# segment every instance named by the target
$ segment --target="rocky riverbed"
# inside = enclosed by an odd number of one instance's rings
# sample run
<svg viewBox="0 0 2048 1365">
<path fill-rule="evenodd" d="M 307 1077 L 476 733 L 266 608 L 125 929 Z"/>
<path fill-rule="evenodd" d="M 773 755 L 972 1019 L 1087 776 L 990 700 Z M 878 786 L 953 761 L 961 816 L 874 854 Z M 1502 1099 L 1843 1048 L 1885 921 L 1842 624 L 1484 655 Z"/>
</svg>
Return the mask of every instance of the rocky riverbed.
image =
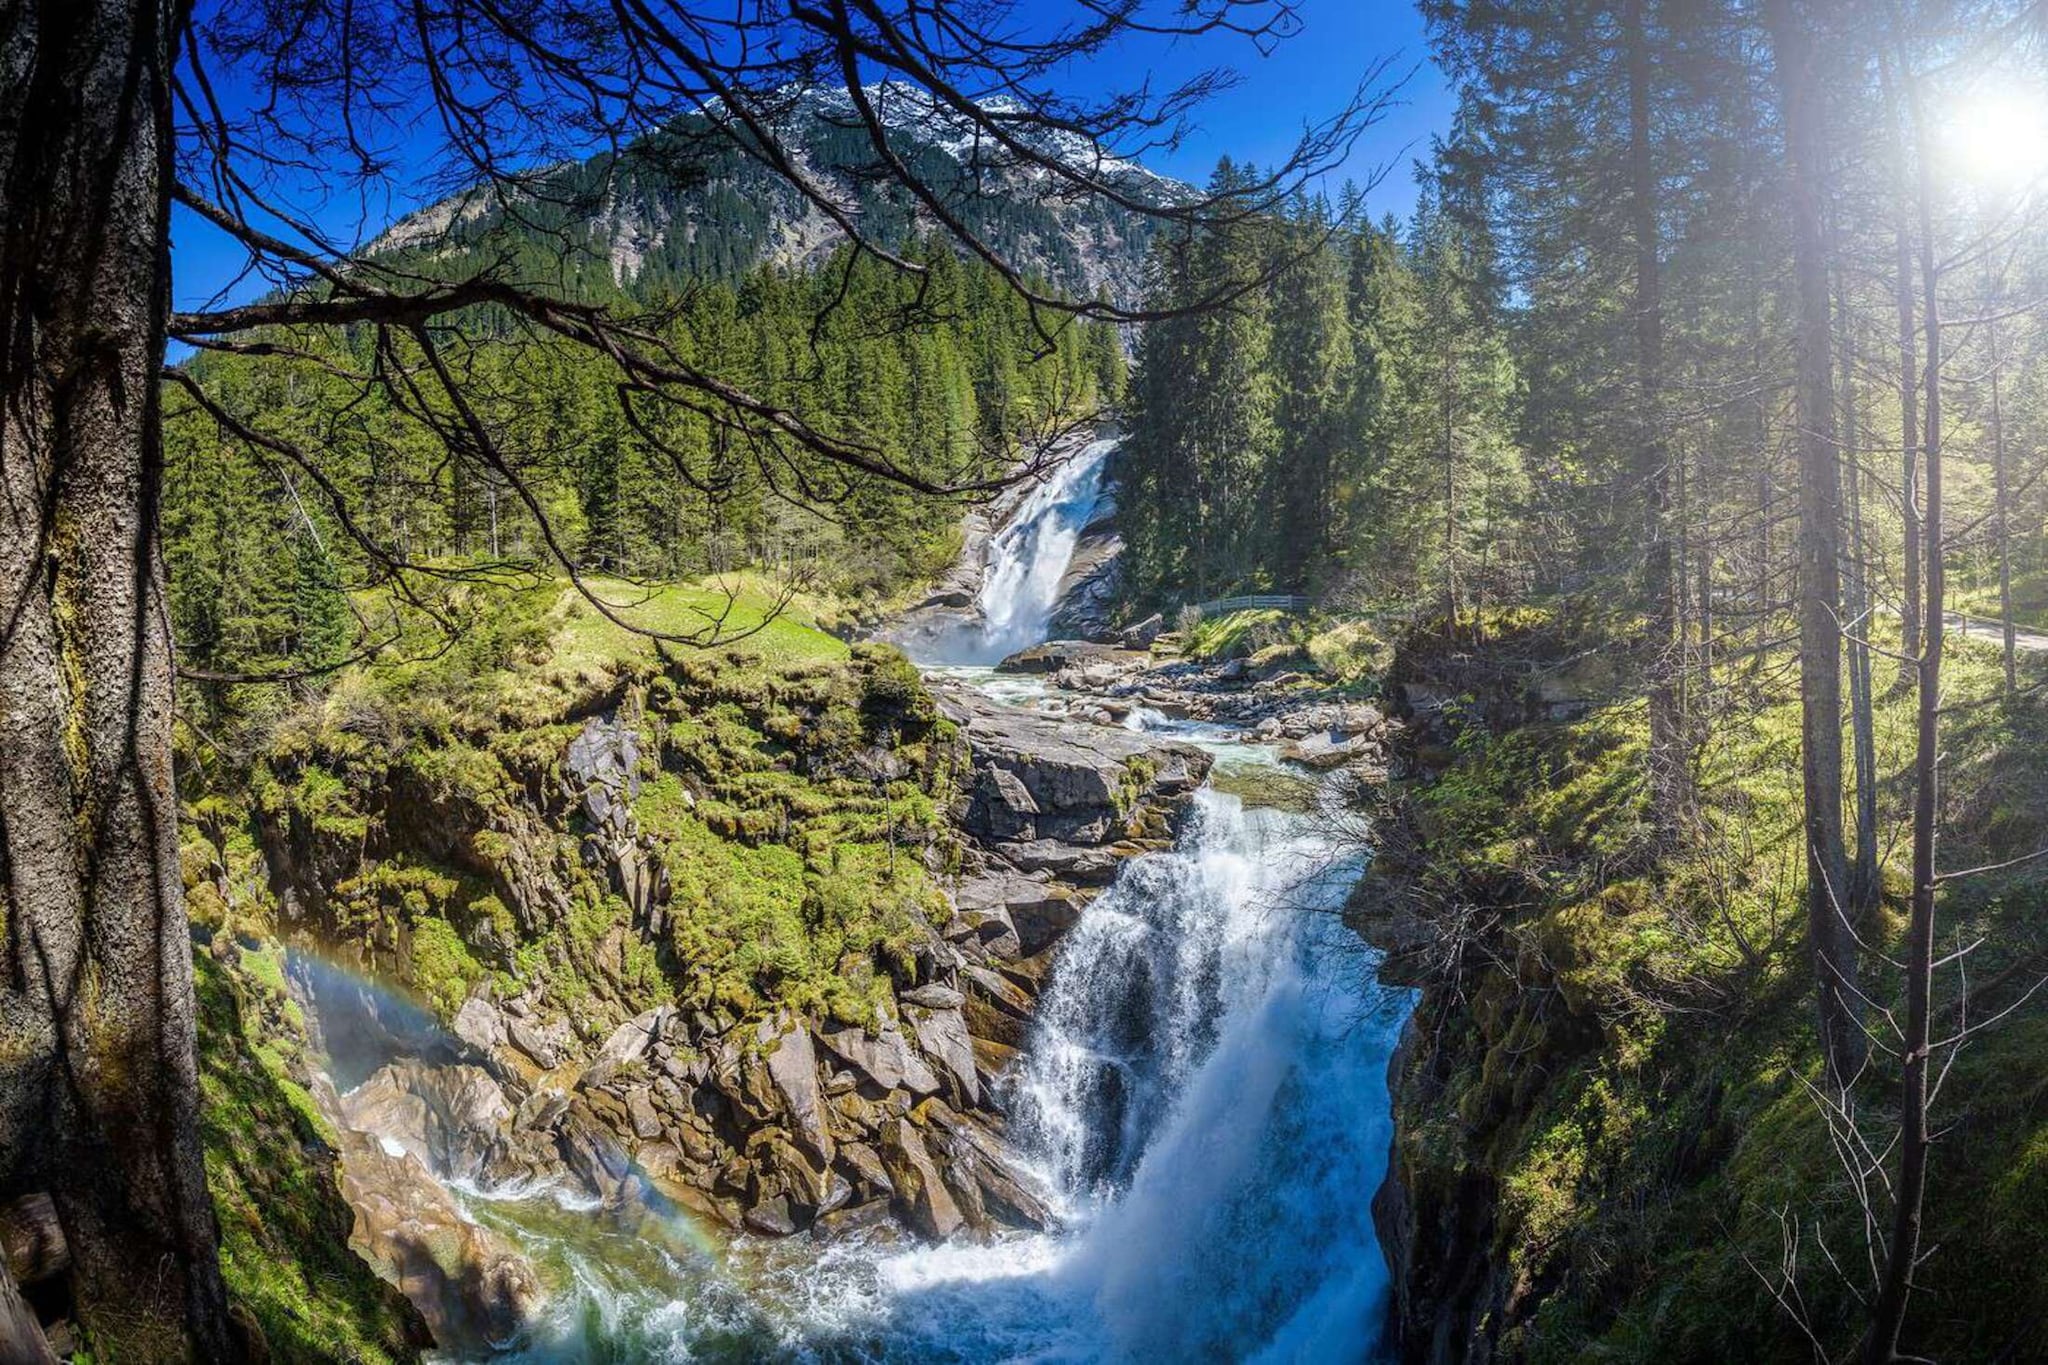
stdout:
<svg viewBox="0 0 2048 1365">
<path fill-rule="evenodd" d="M 1243 659 L 1202 662 L 1084 641 L 1054 641 L 1017 652 L 997 664 L 997 672 L 1039 677 L 1062 698 L 1065 714 L 1103 726 L 1142 726 L 1147 715 L 1225 727 L 1244 742 L 1280 745 L 1281 757 L 1317 771 L 1347 768 L 1374 778 L 1384 774 L 1383 757 L 1395 725 L 1377 706 L 1338 688 L 1323 686 L 1284 665 L 1262 669 Z"/>
</svg>

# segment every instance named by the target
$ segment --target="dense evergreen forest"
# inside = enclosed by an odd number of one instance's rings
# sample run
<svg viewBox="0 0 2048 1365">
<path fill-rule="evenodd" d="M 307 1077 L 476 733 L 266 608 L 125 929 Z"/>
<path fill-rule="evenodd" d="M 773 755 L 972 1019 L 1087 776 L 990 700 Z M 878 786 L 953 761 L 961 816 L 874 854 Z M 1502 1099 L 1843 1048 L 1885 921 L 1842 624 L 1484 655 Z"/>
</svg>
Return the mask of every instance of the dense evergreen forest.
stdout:
<svg viewBox="0 0 2048 1365">
<path fill-rule="evenodd" d="M 1431 737 L 1419 792 L 1395 800 L 1379 914 L 1420 919 L 1423 999 L 1421 1052 L 1397 1064 L 1402 1206 L 1386 1220 L 1406 1341 L 1521 1357 L 1726 1358 L 1773 1334 L 1702 1308 L 1731 1294 L 1806 1337 L 1818 1357 L 1894 1358 L 1912 1300 L 1942 1358 L 2035 1358 L 2040 1327 L 2003 1321 L 2001 1293 L 2038 1313 L 2037 1285 L 1976 1279 L 1955 1246 L 2005 1245 L 2039 1115 L 1991 1076 L 2033 1043 L 2042 842 L 2040 692 L 2048 542 L 2043 77 L 2039 16 L 2026 7 L 1428 3 L 1421 7 L 1459 100 L 1453 124 L 1415 168 L 1419 204 L 1408 222 L 1368 223 L 1357 197 L 1308 201 L 1194 242 L 1155 241 L 1147 283 L 1163 306 L 1246 258 L 1289 261 L 1272 290 L 1233 308 L 1146 329 L 1134 365 L 1122 508 L 1133 597 L 1148 609 L 1244 592 L 1305 592 L 1415 635 L 1392 672 Z M 1803 979 L 1809 1014 L 1776 1014 L 1770 978 Z M 1319 648 L 1326 638 L 1268 621 L 1254 643 Z M 1755 1161 L 1792 1163 L 1792 1180 L 1765 1178 Z M 1685 1251 L 1726 1237 L 1725 1257 Z"/>
<path fill-rule="evenodd" d="M 877 471 L 847 470 L 687 404 L 616 396 L 604 362 L 484 309 L 462 323 L 449 348 L 467 378 L 471 412 L 459 415 L 413 386 L 370 383 L 421 365 L 419 352 L 362 330 L 310 351 L 281 336 L 289 363 L 200 353 L 182 371 L 219 410 L 200 410 L 181 386 L 168 393 L 165 530 L 181 656 L 196 675 L 321 670 L 386 644 L 431 650 L 448 622 L 393 587 L 415 565 L 439 580 L 511 589 L 550 562 L 546 536 L 584 571 L 617 579 L 671 581 L 753 570 L 871 610 L 947 568 L 959 552 L 959 508 L 923 489 L 988 482 L 1008 474 L 1032 439 L 1108 413 L 1120 390 L 1125 360 L 1113 325 L 1069 320 L 1043 336 L 1019 298 L 986 266 L 924 241 L 909 251 L 930 272 L 918 281 L 844 251 L 812 269 L 756 266 L 727 282 L 717 274 L 676 295 L 658 273 L 636 277 L 630 294 L 604 279 L 582 289 L 640 312 L 683 357 L 869 452 Z M 502 470 L 450 455 L 429 433 L 472 416 L 486 431 Z M 294 463 L 291 451 L 319 448 L 328 458 L 316 475 Z"/>
<path fill-rule="evenodd" d="M 1122 464 L 1132 600 L 1167 605 L 1240 591 L 1297 591 L 1476 612 L 1557 591 L 1633 592 L 1640 584 L 1641 529 L 1630 518 L 1662 481 L 1672 578 L 1691 651 L 1738 650 L 1792 600 L 1799 480 L 1794 400 L 1797 314 L 1785 166 L 1757 155 L 1754 131 L 1774 121 L 1770 82 L 1732 66 L 1718 87 L 1656 91 L 1658 404 L 1655 423 L 1640 402 L 1637 238 L 1615 194 L 1628 131 L 1617 113 L 1579 103 L 1568 90 L 1506 102 L 1485 92 L 1532 82 L 1565 52 L 1503 56 L 1502 28 L 1535 22 L 1445 9 L 1437 18 L 1446 54 L 1470 73 L 1459 123 L 1415 173 L 1421 194 L 1409 221 L 1370 223 L 1357 190 L 1195 241 L 1157 240 L 1146 277 L 1155 306 L 1195 296 L 1251 259 L 1286 264 L 1273 288 L 1228 309 L 1145 328 L 1138 346 Z M 1935 206 L 1936 308 L 1956 321 L 1942 344 L 1952 605 L 1992 619 L 2048 620 L 2043 332 L 2033 306 L 2047 261 L 2013 204 L 1967 197 Z M 1837 137 L 1852 143 L 1826 245 L 1845 584 L 1862 612 L 1913 618 L 1920 544 L 1902 482 L 1926 438 L 1919 406 L 1925 309 L 1912 185 L 1898 179 L 1897 108 L 1844 80 Z M 1669 448 L 1648 485 L 1643 442 Z M 1661 45 L 1704 41 L 1683 29 L 1650 35 Z M 1226 162 L 1212 183 L 1225 187 L 1245 174 Z M 1591 74 L 1610 53 L 1575 53 Z"/>
</svg>

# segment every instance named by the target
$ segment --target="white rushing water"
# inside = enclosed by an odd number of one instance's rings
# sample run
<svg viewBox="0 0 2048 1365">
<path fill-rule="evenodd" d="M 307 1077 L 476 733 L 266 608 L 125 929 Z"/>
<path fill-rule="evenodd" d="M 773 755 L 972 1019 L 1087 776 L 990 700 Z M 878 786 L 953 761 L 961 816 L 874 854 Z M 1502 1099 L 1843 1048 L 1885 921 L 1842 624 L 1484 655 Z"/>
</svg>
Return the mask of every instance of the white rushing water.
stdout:
<svg viewBox="0 0 2048 1365">
<path fill-rule="evenodd" d="M 1373 1359 L 1387 1278 L 1368 1210 L 1391 1138 L 1385 1072 L 1407 997 L 1372 986 L 1372 961 L 1335 915 L 1360 865 L 1297 814 L 1246 808 L 1234 797 L 1205 791 L 1179 849 L 1135 860 L 1069 934 L 1009 1096 L 1014 1138 L 1062 1197 L 1068 1230 L 977 1248 L 910 1251 L 875 1264 L 871 1291 L 855 1276 L 844 1310 L 873 1316 L 880 1359 L 1083 1361 L 1121 1360 L 1352 1361 Z"/>
<path fill-rule="evenodd" d="M 705 1249 L 652 1218 L 624 1235 L 580 1232 L 584 1217 L 531 1202 L 473 1203 L 475 1215 L 516 1233 L 560 1288 L 524 1359 L 941 1362 L 1087 1362 L 1185 1360 L 1317 1363 L 1374 1360 L 1388 1280 L 1369 1213 L 1391 1136 L 1385 1071 L 1409 998 L 1374 984 L 1373 957 L 1334 913 L 1360 869 L 1359 855 L 1322 835 L 1313 820 L 1205 790 L 1176 850 L 1135 858 L 1068 936 L 1008 1095 L 1016 1147 L 1056 1194 L 1066 1223 L 1061 1231 L 924 1247 L 889 1230 L 821 1246 L 805 1237 Z"/>
<path fill-rule="evenodd" d="M 990 664 L 1044 639 L 1059 598 L 1059 588 L 1081 533 L 1094 517 L 1101 503 L 1104 465 L 1117 444 L 1112 438 L 1091 442 L 1027 494 L 987 544 L 976 615 L 915 650 L 922 662 L 955 665 Z"/>
</svg>

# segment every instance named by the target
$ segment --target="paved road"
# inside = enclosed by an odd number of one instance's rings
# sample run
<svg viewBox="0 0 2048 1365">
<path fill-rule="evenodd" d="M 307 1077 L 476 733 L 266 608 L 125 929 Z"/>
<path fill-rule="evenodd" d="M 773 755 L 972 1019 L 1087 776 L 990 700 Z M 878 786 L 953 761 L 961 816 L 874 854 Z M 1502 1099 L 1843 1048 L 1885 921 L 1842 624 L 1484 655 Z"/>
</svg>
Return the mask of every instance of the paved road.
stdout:
<svg viewBox="0 0 2048 1365">
<path fill-rule="evenodd" d="M 1994 619 L 1972 616 L 1957 612 L 1948 612 L 1945 617 L 1948 627 L 1959 634 L 1979 639 L 1988 638 L 1995 642 L 2001 638 L 2003 623 Z M 2021 628 L 2015 632 L 2015 650 L 2031 652 L 2048 652 L 2048 635 Z"/>
</svg>

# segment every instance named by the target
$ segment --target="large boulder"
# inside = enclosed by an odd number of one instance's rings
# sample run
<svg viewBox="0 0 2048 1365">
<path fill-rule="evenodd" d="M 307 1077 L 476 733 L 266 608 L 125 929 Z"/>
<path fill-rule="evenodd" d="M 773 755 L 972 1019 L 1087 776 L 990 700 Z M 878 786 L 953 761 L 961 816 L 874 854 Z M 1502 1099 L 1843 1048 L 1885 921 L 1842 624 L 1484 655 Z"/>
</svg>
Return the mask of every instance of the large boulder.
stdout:
<svg viewBox="0 0 2048 1365">
<path fill-rule="evenodd" d="M 481 1067 L 466 1065 L 438 1067 L 403 1059 L 386 1065 L 340 1099 L 340 1119 L 347 1128 L 377 1136 L 384 1148 L 412 1156 L 434 1173 L 458 1180 L 490 1175 L 489 1166 L 500 1152 L 516 1111 L 497 1081 Z"/>
<path fill-rule="evenodd" d="M 879 1032 L 871 1034 L 865 1030 L 851 1027 L 821 1032 L 819 1038 L 829 1050 L 851 1066 L 864 1078 L 883 1091 L 906 1090 L 917 1095 L 930 1095 L 942 1088 L 939 1079 L 896 1027 L 884 1026 Z"/>
<path fill-rule="evenodd" d="M 956 1002 L 952 1007 L 932 1009 L 907 1004 L 905 1013 L 911 1024 L 919 1046 L 927 1056 L 938 1062 L 954 1079 L 960 1101 L 970 1106 L 979 1103 L 980 1089 L 969 1032 L 959 1006 L 965 997 L 957 991 L 950 993 Z"/>
<path fill-rule="evenodd" d="M 1119 633 L 1118 640 L 1125 648 L 1148 650 L 1165 630 L 1165 623 L 1162 614 L 1155 613 L 1150 616 L 1126 628 Z"/>
<path fill-rule="evenodd" d="M 894 1202 L 899 1217 L 920 1234 L 936 1242 L 949 1238 L 966 1223 L 965 1217 L 932 1158 L 917 1127 L 907 1118 L 897 1117 L 886 1123 L 881 1132 L 881 1156 L 895 1192 Z"/>
<path fill-rule="evenodd" d="M 1139 806 L 1178 804 L 1197 788 L 1213 760 L 1199 747 L 1142 733 L 1072 721 L 995 703 L 972 688 L 946 687 L 940 693 L 941 708 L 964 729 L 977 772 L 961 821 L 968 834 L 989 842 L 1103 844 L 1122 838 Z"/>
<path fill-rule="evenodd" d="M 641 1060 L 659 1037 L 674 1009 L 670 1006 L 659 1006 L 643 1013 L 614 1030 L 591 1060 L 578 1082 L 579 1087 L 595 1087 L 607 1084 L 621 1069 Z"/>
<path fill-rule="evenodd" d="M 410 1152 L 394 1152 L 372 1135 L 344 1129 L 340 1169 L 342 1192 L 356 1213 L 349 1245 L 417 1305 L 443 1350 L 493 1352 L 515 1343 L 543 1304 L 543 1290 L 532 1264 L 488 1229 L 467 1218 L 426 1164 Z"/>
<path fill-rule="evenodd" d="M 819 1087 L 817 1058 L 809 1028 L 799 1024 L 790 1028 L 785 1021 L 784 1030 L 777 1039 L 775 1023 L 764 1020 L 759 1035 L 765 1049 L 767 1074 L 786 1115 L 789 1128 L 796 1141 L 823 1165 L 830 1166 L 836 1151 L 834 1140 L 828 1131 Z"/>
<path fill-rule="evenodd" d="M 451 1030 L 456 1037 L 483 1056 L 490 1057 L 507 1041 L 507 1025 L 504 1016 L 489 1000 L 481 996 L 472 996 L 463 1003 L 451 1022 Z"/>
<path fill-rule="evenodd" d="M 996 672 L 1016 674 L 1053 674 L 1087 661 L 1105 656 L 1111 652 L 1108 647 L 1080 640 L 1054 640 L 1025 648 L 1006 657 L 996 665 Z"/>
</svg>

